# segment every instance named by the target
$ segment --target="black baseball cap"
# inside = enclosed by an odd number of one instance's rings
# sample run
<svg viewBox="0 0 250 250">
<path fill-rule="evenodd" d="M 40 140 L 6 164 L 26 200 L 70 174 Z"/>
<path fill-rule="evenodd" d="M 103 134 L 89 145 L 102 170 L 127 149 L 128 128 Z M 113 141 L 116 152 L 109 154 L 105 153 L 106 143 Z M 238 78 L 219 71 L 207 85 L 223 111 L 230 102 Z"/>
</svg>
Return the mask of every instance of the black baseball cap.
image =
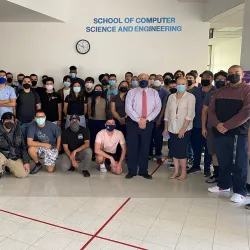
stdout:
<svg viewBox="0 0 250 250">
<path fill-rule="evenodd" d="M 80 116 L 78 115 L 71 115 L 69 120 L 71 121 L 72 120 L 76 119 L 80 121 Z"/>
</svg>

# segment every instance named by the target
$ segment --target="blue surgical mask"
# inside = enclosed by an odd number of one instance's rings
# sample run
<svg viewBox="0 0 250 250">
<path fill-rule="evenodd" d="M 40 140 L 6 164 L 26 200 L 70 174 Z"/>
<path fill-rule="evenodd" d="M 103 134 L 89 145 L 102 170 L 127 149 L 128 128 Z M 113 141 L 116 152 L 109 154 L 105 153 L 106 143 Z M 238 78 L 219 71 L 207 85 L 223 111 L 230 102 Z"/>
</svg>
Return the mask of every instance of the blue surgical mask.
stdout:
<svg viewBox="0 0 250 250">
<path fill-rule="evenodd" d="M 46 119 L 41 117 L 42 118 L 37 118 L 36 121 L 38 125 L 43 125 L 45 123 Z"/>
<path fill-rule="evenodd" d="M 115 127 L 115 125 L 106 125 L 106 129 L 110 132 L 114 131 Z"/>
<path fill-rule="evenodd" d="M 186 85 L 177 85 L 176 89 L 177 87 L 177 92 L 180 92 L 181 93 L 186 91 Z"/>
<path fill-rule="evenodd" d="M 1 77 L 0 80 L 0 84 L 5 84 L 6 82 L 6 78 L 5 77 Z"/>
<path fill-rule="evenodd" d="M 71 78 L 76 78 L 76 73 L 70 73 Z"/>
<path fill-rule="evenodd" d="M 142 88 L 146 88 L 148 85 L 148 81 L 147 80 L 143 80 L 139 82 L 139 86 Z"/>
<path fill-rule="evenodd" d="M 73 91 L 76 93 L 79 93 L 81 91 L 81 87 L 73 87 Z"/>
<path fill-rule="evenodd" d="M 110 86 L 115 86 L 116 85 L 116 81 L 114 80 L 110 80 L 109 83 Z"/>
<path fill-rule="evenodd" d="M 132 86 L 137 87 L 138 85 L 138 81 L 132 81 Z"/>
<path fill-rule="evenodd" d="M 64 82 L 64 87 L 70 87 L 71 83 L 69 82 Z"/>
</svg>

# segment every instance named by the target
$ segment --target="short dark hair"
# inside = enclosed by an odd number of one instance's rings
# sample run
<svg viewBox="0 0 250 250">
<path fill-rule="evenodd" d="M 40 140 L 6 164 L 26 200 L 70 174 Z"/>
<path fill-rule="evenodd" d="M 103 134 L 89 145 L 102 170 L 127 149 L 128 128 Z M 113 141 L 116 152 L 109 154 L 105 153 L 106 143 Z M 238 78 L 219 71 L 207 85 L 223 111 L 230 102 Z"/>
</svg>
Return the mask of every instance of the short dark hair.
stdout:
<svg viewBox="0 0 250 250">
<path fill-rule="evenodd" d="M 152 73 L 154 74 L 150 74 L 150 78 L 152 76 L 155 76 L 156 78 L 156 74 Z"/>
<path fill-rule="evenodd" d="M 90 77 L 88 77 L 85 79 L 85 83 L 86 82 L 90 81 L 94 83 L 94 81 L 95 83 L 94 78 Z"/>
<path fill-rule="evenodd" d="M 177 74 L 177 73 L 181 73 L 183 76 L 184 78 L 185 76 L 185 72 L 181 70 L 177 70 L 174 74 L 174 78 Z"/>
<path fill-rule="evenodd" d="M 6 75 L 6 71 L 2 70 L 0 70 L 0 73 L 5 73 Z"/>
<path fill-rule="evenodd" d="M 170 76 L 172 80 L 173 78 L 174 80 L 174 75 L 170 72 L 165 73 L 163 76 L 163 80 L 166 76 Z"/>
<path fill-rule="evenodd" d="M 67 81 L 69 78 L 71 81 L 71 77 L 68 75 L 67 75 L 63 77 L 63 82 Z"/>
<path fill-rule="evenodd" d="M 18 74 L 17 77 L 21 77 L 19 76 L 24 77 L 26 76 L 22 73 Z"/>
<path fill-rule="evenodd" d="M 116 77 L 114 78 L 118 77 L 114 74 L 110 74 L 109 77 L 109 78 L 112 77 Z"/>
<path fill-rule="evenodd" d="M 130 74 L 133 78 L 133 73 L 131 72 L 126 72 L 125 75 Z"/>
<path fill-rule="evenodd" d="M 227 78 L 228 73 L 222 70 L 220 71 L 214 75 L 214 79 L 215 79 L 219 76 L 223 76 L 223 77 Z"/>
<path fill-rule="evenodd" d="M 168 83 L 171 84 L 177 84 L 176 80 L 172 80 Z"/>
<path fill-rule="evenodd" d="M 77 70 L 77 67 L 75 66 L 70 66 L 69 70 L 70 68 L 70 71 L 75 70 Z"/>
<path fill-rule="evenodd" d="M 48 75 L 44 75 L 43 74 L 42 79 L 47 78 L 48 78 Z"/>
<path fill-rule="evenodd" d="M 228 70 L 232 69 L 233 68 L 240 68 L 243 72 L 243 68 L 239 65 L 232 65 Z"/>
<path fill-rule="evenodd" d="M 11 74 L 12 76 L 14 75 L 10 72 L 7 72 L 6 75 L 7 75 Z"/>
<path fill-rule="evenodd" d="M 30 79 L 31 81 L 30 76 L 24 76 L 23 80 L 26 79 Z"/>
<path fill-rule="evenodd" d="M 187 76 L 191 76 L 195 78 L 196 80 L 196 75 L 192 72 L 190 72 L 185 75 Z"/>
<path fill-rule="evenodd" d="M 10 120 L 14 118 L 15 120 L 15 115 L 11 112 L 6 112 L 2 115 L 1 120 L 2 122 L 6 120 Z"/>
<path fill-rule="evenodd" d="M 47 77 L 44 81 L 45 81 L 45 85 L 48 81 L 52 81 L 54 85 L 54 78 L 50 77 Z"/>
<path fill-rule="evenodd" d="M 44 110 L 43 109 L 40 109 L 36 110 L 36 115 L 39 113 L 44 113 L 46 115 Z"/>
<path fill-rule="evenodd" d="M 30 78 L 33 77 L 39 77 L 35 74 L 31 74 L 30 77 Z"/>
</svg>

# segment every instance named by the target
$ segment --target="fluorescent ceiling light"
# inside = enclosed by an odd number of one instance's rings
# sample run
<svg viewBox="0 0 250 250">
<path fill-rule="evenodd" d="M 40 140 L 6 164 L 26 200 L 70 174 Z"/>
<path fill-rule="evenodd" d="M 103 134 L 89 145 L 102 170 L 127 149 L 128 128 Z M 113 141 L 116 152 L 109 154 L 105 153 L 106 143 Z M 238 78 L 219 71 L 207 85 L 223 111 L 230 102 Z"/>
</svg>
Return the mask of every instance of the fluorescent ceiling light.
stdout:
<svg viewBox="0 0 250 250">
<path fill-rule="evenodd" d="M 242 30 L 242 27 L 228 27 L 218 30 L 220 32 L 232 32 Z"/>
</svg>

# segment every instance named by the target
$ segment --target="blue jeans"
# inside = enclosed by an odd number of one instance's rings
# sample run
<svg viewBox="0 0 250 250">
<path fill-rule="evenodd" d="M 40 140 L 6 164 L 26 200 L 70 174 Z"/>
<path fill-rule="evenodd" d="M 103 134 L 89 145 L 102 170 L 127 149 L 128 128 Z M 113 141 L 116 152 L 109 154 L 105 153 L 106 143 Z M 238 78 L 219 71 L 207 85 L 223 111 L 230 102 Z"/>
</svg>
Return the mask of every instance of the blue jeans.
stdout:
<svg viewBox="0 0 250 250">
<path fill-rule="evenodd" d="M 26 123 L 19 122 L 19 126 L 26 141 L 27 137 L 27 134 L 29 126 L 34 122 Z"/>
<path fill-rule="evenodd" d="M 247 136 L 231 136 L 228 135 L 224 136 L 219 136 L 214 138 L 216 145 L 216 154 L 220 168 L 219 178 L 218 183 L 218 187 L 223 188 L 221 189 L 226 189 L 230 188 L 233 183 L 233 192 L 239 194 L 243 196 L 247 195 L 246 185 L 247 181 L 248 169 L 248 140 Z M 232 179 L 231 173 L 234 177 Z"/>
<path fill-rule="evenodd" d="M 155 147 L 155 156 L 157 159 L 161 159 L 162 157 L 163 138 L 162 134 L 164 129 L 164 122 L 162 122 L 160 127 L 158 129 L 156 126 L 156 122 L 153 123 L 153 128 L 151 140 L 150 149 L 150 155 L 153 156 L 153 147 Z"/>
</svg>

